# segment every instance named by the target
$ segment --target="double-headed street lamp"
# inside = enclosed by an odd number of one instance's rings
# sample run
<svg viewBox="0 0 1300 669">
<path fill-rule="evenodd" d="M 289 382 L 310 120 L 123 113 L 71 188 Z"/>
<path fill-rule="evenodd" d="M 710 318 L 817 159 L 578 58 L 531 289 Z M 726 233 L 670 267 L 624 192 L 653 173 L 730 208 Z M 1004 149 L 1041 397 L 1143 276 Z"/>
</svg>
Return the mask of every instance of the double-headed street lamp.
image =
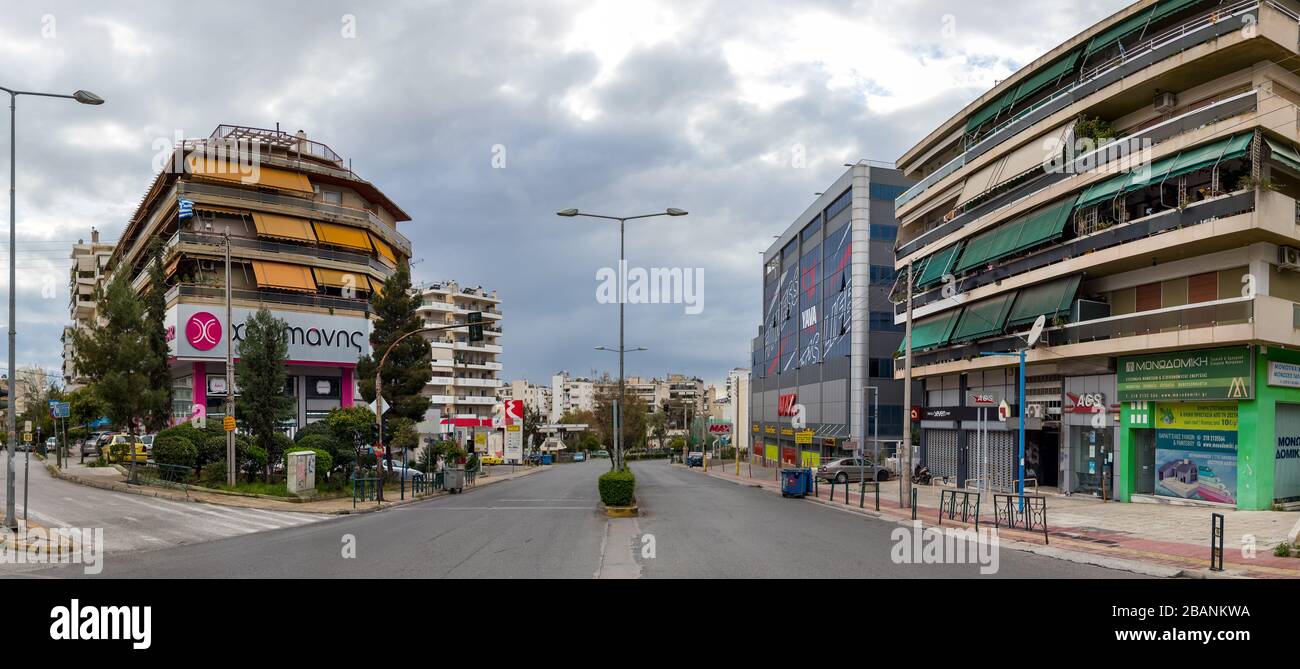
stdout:
<svg viewBox="0 0 1300 669">
<path fill-rule="evenodd" d="M 619 355 L 619 400 L 615 423 L 620 427 L 616 432 L 615 470 L 623 467 L 621 448 L 621 427 L 623 423 L 623 408 L 625 396 L 624 367 L 624 321 L 625 289 L 624 281 L 625 245 L 625 223 L 629 220 L 666 216 L 686 216 L 688 212 L 680 209 L 667 208 L 664 212 L 624 217 L 610 216 L 581 212 L 577 209 L 567 209 L 559 211 L 557 215 L 564 217 L 587 217 L 618 221 L 620 234 L 620 255 L 618 268 L 619 340 L 617 351 Z"/>
<path fill-rule="evenodd" d="M 103 104 L 104 100 L 98 96 L 85 90 L 78 90 L 70 95 L 14 90 L 0 86 L 0 90 L 11 96 L 10 169 L 10 221 L 9 236 L 8 379 L 9 405 L 7 412 L 7 450 L 5 526 L 12 529 L 18 527 L 15 510 L 15 470 L 14 463 L 17 428 L 15 407 L 16 353 L 16 277 L 15 268 L 16 212 L 15 208 L 16 194 L 16 98 L 21 95 L 72 99 L 82 104 L 93 105 Z"/>
</svg>

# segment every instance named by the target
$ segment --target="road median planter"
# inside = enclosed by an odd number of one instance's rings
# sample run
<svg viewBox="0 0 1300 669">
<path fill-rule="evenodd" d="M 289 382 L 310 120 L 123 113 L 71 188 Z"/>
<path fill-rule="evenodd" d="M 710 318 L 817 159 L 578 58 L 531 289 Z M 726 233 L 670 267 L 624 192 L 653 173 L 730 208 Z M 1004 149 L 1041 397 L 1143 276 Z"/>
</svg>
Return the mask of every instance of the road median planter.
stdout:
<svg viewBox="0 0 1300 669">
<path fill-rule="evenodd" d="M 611 471 L 604 474 L 598 479 L 598 486 L 602 507 L 606 515 L 612 517 L 629 517 L 638 515 L 638 510 L 635 499 L 635 477 L 631 470 L 626 469 L 618 471 Z"/>
</svg>

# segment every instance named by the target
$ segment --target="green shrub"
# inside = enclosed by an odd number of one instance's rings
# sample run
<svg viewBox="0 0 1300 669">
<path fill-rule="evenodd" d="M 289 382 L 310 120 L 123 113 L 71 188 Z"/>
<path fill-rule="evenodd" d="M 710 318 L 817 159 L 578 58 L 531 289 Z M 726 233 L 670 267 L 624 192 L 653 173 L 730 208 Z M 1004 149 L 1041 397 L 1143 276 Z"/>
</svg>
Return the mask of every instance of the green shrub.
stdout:
<svg viewBox="0 0 1300 669">
<path fill-rule="evenodd" d="M 634 501 L 635 477 L 631 470 L 625 470 L 619 471 L 610 471 L 599 477 L 598 484 L 599 492 L 602 502 L 608 506 L 630 506 Z"/>
<path fill-rule="evenodd" d="M 216 487 L 223 486 L 226 482 L 226 468 L 225 459 L 210 461 L 203 468 L 199 476 L 200 484 L 207 487 Z"/>
<path fill-rule="evenodd" d="M 241 464 L 241 468 L 249 478 L 250 481 L 263 473 L 268 461 L 268 456 L 265 450 L 253 444 L 244 444 L 242 448 L 237 443 L 237 456 Z"/>
<path fill-rule="evenodd" d="M 1291 553 L 1291 547 L 1288 542 L 1284 541 L 1274 548 L 1274 555 L 1280 557 L 1290 557 Z"/>
<path fill-rule="evenodd" d="M 181 465 L 193 468 L 197 462 L 198 448 L 186 438 L 173 434 L 160 434 L 156 437 L 153 447 L 153 457 L 158 464 Z"/>
<path fill-rule="evenodd" d="M 328 452 L 321 449 L 309 448 L 305 448 L 301 446 L 289 447 L 283 458 L 286 472 L 288 471 L 289 455 L 292 453 L 302 451 L 310 451 L 316 453 L 316 471 L 319 479 L 323 479 L 333 468 L 333 458 Z"/>
</svg>

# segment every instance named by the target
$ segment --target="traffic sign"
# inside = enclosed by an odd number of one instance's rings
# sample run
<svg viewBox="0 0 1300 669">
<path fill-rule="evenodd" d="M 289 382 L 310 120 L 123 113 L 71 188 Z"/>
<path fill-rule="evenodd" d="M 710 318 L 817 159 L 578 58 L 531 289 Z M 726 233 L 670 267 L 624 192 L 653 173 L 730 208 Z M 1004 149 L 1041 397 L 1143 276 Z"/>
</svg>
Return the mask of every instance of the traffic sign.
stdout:
<svg viewBox="0 0 1300 669">
<path fill-rule="evenodd" d="M 232 432 L 236 430 L 236 421 L 234 417 L 228 415 L 223 418 L 223 427 L 226 432 Z"/>
<path fill-rule="evenodd" d="M 29 432 L 24 432 L 22 436 L 24 443 L 32 443 L 32 434 Z"/>
<path fill-rule="evenodd" d="M 51 415 L 54 418 L 66 418 L 70 417 L 70 404 L 66 402 L 51 401 L 50 405 Z"/>
</svg>

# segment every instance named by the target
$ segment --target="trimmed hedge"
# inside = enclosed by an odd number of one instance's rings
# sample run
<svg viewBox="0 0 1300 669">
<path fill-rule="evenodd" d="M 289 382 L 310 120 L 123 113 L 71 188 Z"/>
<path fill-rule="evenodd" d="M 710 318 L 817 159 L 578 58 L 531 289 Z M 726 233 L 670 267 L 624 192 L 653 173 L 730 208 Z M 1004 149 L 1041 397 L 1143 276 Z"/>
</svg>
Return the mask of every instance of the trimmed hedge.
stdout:
<svg viewBox="0 0 1300 669">
<path fill-rule="evenodd" d="M 180 465 L 193 468 L 197 462 L 198 450 L 196 446 L 184 437 L 174 434 L 161 434 L 156 437 L 153 447 L 153 454 L 155 461 L 161 464 Z"/>
<path fill-rule="evenodd" d="M 598 484 L 599 493 L 603 503 L 608 506 L 631 506 L 634 502 L 635 477 L 631 470 L 626 469 L 621 471 L 610 471 L 599 477 Z"/>
</svg>

